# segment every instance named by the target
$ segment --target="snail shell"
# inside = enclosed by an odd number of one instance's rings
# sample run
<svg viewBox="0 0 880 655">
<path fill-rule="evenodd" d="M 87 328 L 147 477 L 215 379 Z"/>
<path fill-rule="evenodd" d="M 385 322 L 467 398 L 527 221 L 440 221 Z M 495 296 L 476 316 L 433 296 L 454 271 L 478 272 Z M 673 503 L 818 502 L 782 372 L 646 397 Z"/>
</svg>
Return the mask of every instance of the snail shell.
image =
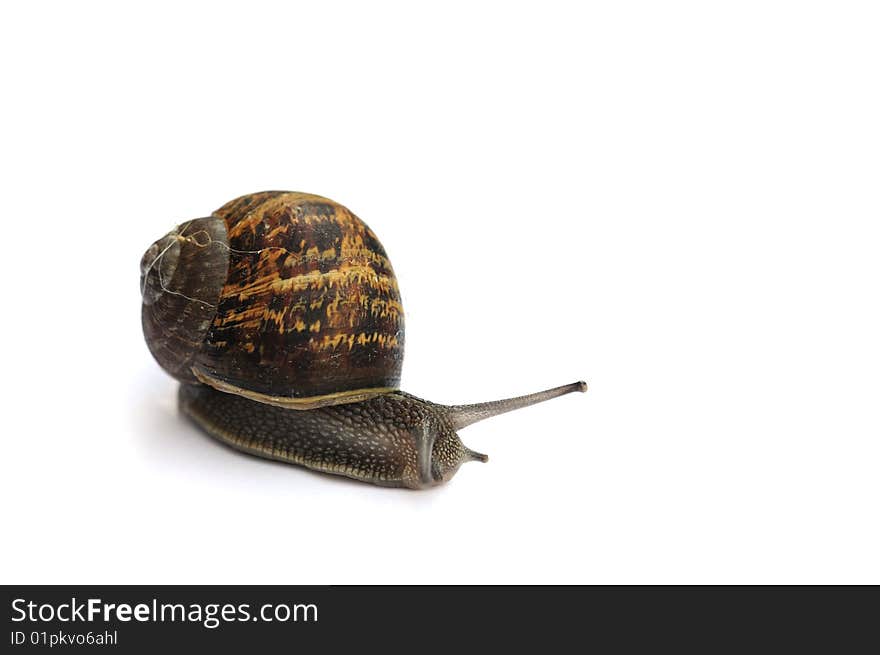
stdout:
<svg viewBox="0 0 880 655">
<path fill-rule="evenodd" d="M 167 372 L 182 382 L 199 382 L 261 402 L 299 409 L 353 402 L 399 389 L 404 347 L 404 318 L 397 281 L 384 248 L 369 227 L 346 208 L 324 197 L 299 192 L 269 191 L 242 196 L 222 206 L 209 217 L 183 223 L 149 248 L 142 261 L 143 331 L 152 354 Z"/>
</svg>

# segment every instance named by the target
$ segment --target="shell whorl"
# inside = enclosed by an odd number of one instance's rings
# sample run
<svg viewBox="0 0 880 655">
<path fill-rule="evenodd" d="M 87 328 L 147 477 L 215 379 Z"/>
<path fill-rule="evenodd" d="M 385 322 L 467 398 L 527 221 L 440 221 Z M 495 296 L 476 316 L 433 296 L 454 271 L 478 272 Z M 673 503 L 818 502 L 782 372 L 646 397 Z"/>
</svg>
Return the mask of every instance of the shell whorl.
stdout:
<svg viewBox="0 0 880 655">
<path fill-rule="evenodd" d="M 192 366 L 200 381 L 265 402 L 300 408 L 352 401 L 398 388 L 403 358 L 404 337 L 403 312 L 397 283 L 388 257 L 372 230 L 346 208 L 321 196 L 302 193 L 274 191 L 247 195 L 229 202 L 213 214 L 225 222 L 229 271 L 219 298 L 216 314 L 206 336 L 204 348 Z"/>
<path fill-rule="evenodd" d="M 259 401 L 299 409 L 357 401 L 399 388 L 404 342 L 403 312 L 397 283 L 387 255 L 373 232 L 346 208 L 326 198 L 304 193 L 272 191 L 241 196 L 220 208 L 210 217 L 186 222 L 152 245 L 141 262 L 142 318 L 144 333 L 151 352 L 167 372 L 183 382 L 199 382 Z"/>
<path fill-rule="evenodd" d="M 228 254 L 219 247 L 205 248 L 206 243 L 226 244 L 226 227 L 223 221 L 215 216 L 187 221 L 150 246 L 141 261 L 142 325 L 146 341 L 154 357 L 166 372 L 184 382 L 196 382 L 191 367 L 203 348 L 204 340 L 215 317 L 220 294 L 227 276 Z"/>
</svg>

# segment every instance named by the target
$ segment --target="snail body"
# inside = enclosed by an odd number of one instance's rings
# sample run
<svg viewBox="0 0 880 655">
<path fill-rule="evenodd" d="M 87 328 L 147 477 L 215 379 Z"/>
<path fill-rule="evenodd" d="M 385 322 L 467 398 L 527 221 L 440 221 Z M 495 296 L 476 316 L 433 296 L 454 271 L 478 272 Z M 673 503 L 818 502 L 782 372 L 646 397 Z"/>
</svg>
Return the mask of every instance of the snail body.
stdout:
<svg viewBox="0 0 880 655">
<path fill-rule="evenodd" d="M 146 342 L 160 366 L 181 382 L 179 401 L 181 410 L 212 436 L 243 452 L 386 486 L 424 488 L 448 481 L 463 462 L 488 459 L 464 446 L 455 431 L 478 420 L 587 387 L 581 382 L 518 398 L 475 405 L 447 406 L 428 402 L 399 390 L 404 344 L 404 317 L 397 281 L 385 250 L 370 228 L 346 208 L 326 198 L 305 193 L 272 191 L 246 195 L 229 202 L 209 216 L 185 222 L 154 243 L 141 260 L 142 323 Z"/>
</svg>

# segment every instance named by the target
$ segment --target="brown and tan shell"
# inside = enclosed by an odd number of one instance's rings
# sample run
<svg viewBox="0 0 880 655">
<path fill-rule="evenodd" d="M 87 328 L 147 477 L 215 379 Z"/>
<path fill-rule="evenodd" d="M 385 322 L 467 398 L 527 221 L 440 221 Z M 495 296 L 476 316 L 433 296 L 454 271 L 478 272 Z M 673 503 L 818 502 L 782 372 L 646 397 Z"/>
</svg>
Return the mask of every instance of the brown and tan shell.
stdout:
<svg viewBox="0 0 880 655">
<path fill-rule="evenodd" d="M 156 359 L 170 373 L 182 381 L 198 382 L 264 402 L 300 409 L 359 400 L 399 388 L 405 333 L 398 285 L 384 248 L 369 227 L 343 206 L 320 196 L 296 192 L 271 191 L 246 195 L 229 202 L 207 218 L 185 223 L 152 246 L 142 260 L 143 320 L 145 336 Z"/>
</svg>

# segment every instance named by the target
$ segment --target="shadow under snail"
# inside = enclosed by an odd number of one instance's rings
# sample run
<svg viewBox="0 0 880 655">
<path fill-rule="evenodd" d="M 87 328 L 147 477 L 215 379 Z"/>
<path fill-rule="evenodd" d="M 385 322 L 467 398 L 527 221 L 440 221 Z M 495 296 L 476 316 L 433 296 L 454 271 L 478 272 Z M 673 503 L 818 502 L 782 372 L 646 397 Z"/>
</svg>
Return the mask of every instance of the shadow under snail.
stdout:
<svg viewBox="0 0 880 655">
<path fill-rule="evenodd" d="M 421 489 L 448 481 L 465 461 L 487 461 L 487 456 L 466 448 L 455 432 L 483 419 L 587 388 L 581 381 L 521 397 L 476 404 L 446 406 L 426 401 L 399 390 L 404 344 L 403 312 L 397 283 L 389 259 L 375 234 L 348 209 L 328 199 L 306 193 L 269 191 L 246 195 L 230 201 L 208 217 L 185 222 L 151 245 L 141 260 L 142 326 L 148 347 L 162 368 L 180 382 L 180 409 L 209 434 L 240 451 L 381 485 Z"/>
</svg>

